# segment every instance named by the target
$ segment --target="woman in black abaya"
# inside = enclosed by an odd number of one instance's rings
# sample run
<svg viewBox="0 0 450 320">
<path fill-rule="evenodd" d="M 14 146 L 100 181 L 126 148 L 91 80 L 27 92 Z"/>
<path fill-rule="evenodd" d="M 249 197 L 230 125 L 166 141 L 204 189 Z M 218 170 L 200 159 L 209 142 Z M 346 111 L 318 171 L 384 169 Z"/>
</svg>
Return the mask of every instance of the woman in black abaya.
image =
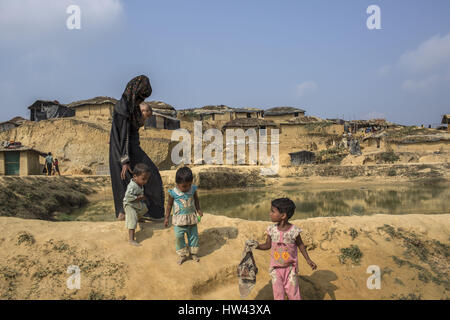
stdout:
<svg viewBox="0 0 450 320">
<path fill-rule="evenodd" d="M 117 102 L 114 108 L 112 124 L 110 136 L 110 152 L 109 157 L 112 188 L 114 199 L 116 217 L 120 220 L 124 220 L 125 216 L 123 206 L 123 200 L 126 189 L 131 177 L 131 173 L 134 167 L 138 163 L 145 163 L 150 167 L 151 173 L 149 181 L 144 186 L 144 193 L 146 197 L 146 203 L 149 210 L 145 215 L 150 218 L 159 219 L 164 218 L 164 196 L 161 176 L 157 167 L 147 155 L 140 147 L 139 136 L 139 128 L 143 126 L 146 119 L 151 116 L 151 110 L 146 106 L 141 109 L 140 105 L 145 99 L 151 95 L 152 91 L 149 79 L 145 75 L 141 75 L 134 78 L 128 83 L 120 101 Z"/>
</svg>

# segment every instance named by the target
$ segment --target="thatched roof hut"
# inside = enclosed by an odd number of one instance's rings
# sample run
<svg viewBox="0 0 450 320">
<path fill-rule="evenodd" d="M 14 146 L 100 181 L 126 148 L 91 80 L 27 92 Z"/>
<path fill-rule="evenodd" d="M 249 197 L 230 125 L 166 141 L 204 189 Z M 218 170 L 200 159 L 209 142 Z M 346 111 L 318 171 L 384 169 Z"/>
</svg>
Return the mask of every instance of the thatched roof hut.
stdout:
<svg viewBox="0 0 450 320">
<path fill-rule="evenodd" d="M 167 103 L 160 101 L 156 101 L 157 100 L 153 101 L 145 101 L 144 103 L 150 106 L 151 108 L 165 110 L 175 110 L 175 108 L 171 105 Z"/>
<path fill-rule="evenodd" d="M 305 110 L 293 107 L 286 106 L 282 106 L 280 107 L 276 107 L 268 109 L 264 111 L 264 116 L 275 116 L 288 115 L 292 114 L 293 115 L 298 114 L 302 114 L 303 116 L 306 111 Z"/>
<path fill-rule="evenodd" d="M 73 102 L 67 105 L 68 107 L 72 108 L 76 108 L 81 107 L 87 105 L 97 105 L 110 104 L 114 105 L 116 104 L 118 100 L 114 98 L 103 96 L 99 96 L 91 99 L 82 100 Z"/>
<path fill-rule="evenodd" d="M 326 122 L 333 123 L 330 121 L 326 121 L 320 118 L 312 116 L 306 116 L 297 118 L 296 117 L 286 120 L 280 124 L 287 125 L 291 125 L 306 124 L 313 123 Z"/>
<path fill-rule="evenodd" d="M 110 117 L 113 113 L 114 107 L 118 100 L 114 98 L 102 96 L 98 96 L 90 99 L 82 100 L 73 102 L 67 105 L 68 107 L 75 111 L 77 117 L 105 116 Z"/>
<path fill-rule="evenodd" d="M 217 111 L 223 111 L 231 109 L 231 108 L 225 105 L 207 105 L 200 108 L 200 110 Z M 197 110 L 199 110 L 198 108 Z"/>
<path fill-rule="evenodd" d="M 167 115 L 172 117 L 176 117 L 177 113 L 176 109 L 171 105 L 161 101 L 145 101 L 144 103 L 151 107 L 153 111 L 158 113 L 160 114 Z"/>
<path fill-rule="evenodd" d="M 18 116 L 17 116 L 13 118 L 8 121 L 21 125 L 19 124 L 22 124 L 27 121 L 28 121 L 28 120 L 22 117 Z"/>
<path fill-rule="evenodd" d="M 368 128 L 373 127 L 382 129 L 386 129 L 399 126 L 399 125 L 388 121 L 385 119 L 372 119 L 368 120 L 353 120 L 346 122 L 346 125 L 348 125 L 350 130 L 352 133 L 356 133 L 359 129 L 364 128 Z"/>
<path fill-rule="evenodd" d="M 353 124 L 358 126 L 361 127 L 379 126 L 384 127 L 389 127 L 396 126 L 396 124 L 388 121 L 387 120 L 383 118 L 384 119 L 380 119 L 360 120 L 354 120 L 348 121 L 349 124 Z"/>
<path fill-rule="evenodd" d="M 336 118 L 327 118 L 326 121 L 329 121 L 333 123 L 334 124 L 344 125 L 346 121 L 342 119 Z"/>
<path fill-rule="evenodd" d="M 27 120 L 19 116 L 17 116 L 7 121 L 1 122 L 0 125 L 0 132 L 6 131 L 19 126 L 23 124 Z"/>
<path fill-rule="evenodd" d="M 237 118 L 226 123 L 222 128 L 223 129 L 232 128 L 236 128 L 249 129 L 247 128 L 264 129 L 270 127 L 277 128 L 277 124 L 273 121 L 256 118 Z"/>
</svg>

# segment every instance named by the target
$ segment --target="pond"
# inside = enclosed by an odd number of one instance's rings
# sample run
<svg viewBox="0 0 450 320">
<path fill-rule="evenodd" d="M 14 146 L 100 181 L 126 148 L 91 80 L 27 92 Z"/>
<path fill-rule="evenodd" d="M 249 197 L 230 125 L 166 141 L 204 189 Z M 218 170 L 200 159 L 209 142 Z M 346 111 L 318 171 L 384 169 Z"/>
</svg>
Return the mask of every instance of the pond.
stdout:
<svg viewBox="0 0 450 320">
<path fill-rule="evenodd" d="M 448 203 L 450 196 L 450 186 L 414 187 L 396 186 L 398 187 L 361 187 L 357 189 L 352 188 L 332 189 L 313 189 L 305 190 L 301 188 L 290 188 L 274 190 L 257 190 L 233 192 L 220 194 L 216 193 L 205 194 L 200 196 L 201 206 L 204 211 L 215 214 L 251 220 L 259 220 L 270 221 L 269 215 L 271 200 L 281 197 L 287 197 L 294 201 L 296 208 L 295 213 L 292 219 L 302 219 L 318 217 L 382 214 L 436 214 L 449 212 Z"/>
<path fill-rule="evenodd" d="M 347 185 L 341 188 L 337 187 L 310 187 L 305 184 L 296 186 L 288 186 L 275 189 L 269 188 L 245 189 L 223 191 L 222 192 L 199 190 L 200 202 L 202 210 L 207 213 L 235 218 L 254 220 L 270 221 L 269 214 L 271 200 L 281 197 L 288 197 L 293 200 L 296 206 L 296 210 L 292 219 L 303 219 L 315 217 L 385 214 L 434 214 L 449 213 L 448 202 L 450 198 L 450 185 L 416 186 L 405 185 L 397 186 L 365 186 L 351 187 Z M 105 200 L 93 202 L 86 206 L 71 213 L 60 216 L 58 220 L 107 221 L 115 220 L 113 200 L 104 198 Z"/>
</svg>

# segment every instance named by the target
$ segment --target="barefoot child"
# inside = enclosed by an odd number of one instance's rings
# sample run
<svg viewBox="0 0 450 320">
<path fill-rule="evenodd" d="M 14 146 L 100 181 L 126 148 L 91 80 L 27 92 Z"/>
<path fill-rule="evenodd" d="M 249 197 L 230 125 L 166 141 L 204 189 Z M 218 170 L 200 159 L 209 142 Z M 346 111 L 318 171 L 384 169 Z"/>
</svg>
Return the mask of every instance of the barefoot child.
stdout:
<svg viewBox="0 0 450 320">
<path fill-rule="evenodd" d="M 139 163 L 134 167 L 133 176 L 129 183 L 123 200 L 123 204 L 125 215 L 126 226 L 129 232 L 129 242 L 131 245 L 140 246 L 140 244 L 135 241 L 135 232 L 138 220 L 142 218 L 144 214 L 148 211 L 147 207 L 144 201 L 145 200 L 144 191 L 144 186 L 150 178 L 150 169 L 145 163 Z"/>
<path fill-rule="evenodd" d="M 164 224 L 168 228 L 170 215 L 173 206 L 173 213 L 172 222 L 174 226 L 176 241 L 176 251 L 179 256 L 178 265 L 186 261 L 190 252 L 192 259 L 198 263 L 199 259 L 197 255 L 198 251 L 198 233 L 197 224 L 198 220 L 197 213 L 200 217 L 204 215 L 200 209 L 197 191 L 197 186 L 192 184 L 193 180 L 193 175 L 191 169 L 187 167 L 182 167 L 176 171 L 176 187 L 169 190 L 168 205 L 167 205 Z M 185 242 L 185 234 L 187 234 L 188 242 L 188 247 Z"/>
<path fill-rule="evenodd" d="M 284 300 L 286 294 L 289 300 L 301 300 L 297 274 L 298 270 L 297 247 L 313 270 L 317 268 L 316 264 L 310 259 L 300 236 L 301 229 L 289 223 L 288 220 L 293 216 L 295 209 L 295 204 L 289 198 L 280 198 L 272 201 L 271 206 L 270 218 L 275 224 L 268 227 L 267 232 L 268 236 L 265 244 L 258 245 L 255 249 L 263 250 L 267 250 L 271 249 L 271 261 L 269 270 L 272 280 L 273 294 L 275 300 Z"/>
</svg>

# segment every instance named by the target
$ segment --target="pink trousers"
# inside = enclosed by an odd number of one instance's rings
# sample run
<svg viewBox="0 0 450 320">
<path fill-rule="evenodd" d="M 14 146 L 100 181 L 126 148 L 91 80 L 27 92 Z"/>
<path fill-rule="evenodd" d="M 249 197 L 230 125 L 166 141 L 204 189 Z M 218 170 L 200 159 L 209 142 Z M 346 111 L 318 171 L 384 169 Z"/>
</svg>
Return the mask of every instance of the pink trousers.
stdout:
<svg viewBox="0 0 450 320">
<path fill-rule="evenodd" d="M 288 266 L 290 267 L 277 268 L 273 268 L 270 273 L 272 279 L 272 283 L 274 300 L 285 300 L 285 293 L 289 300 L 301 300 L 297 274 L 294 266 Z"/>
</svg>

